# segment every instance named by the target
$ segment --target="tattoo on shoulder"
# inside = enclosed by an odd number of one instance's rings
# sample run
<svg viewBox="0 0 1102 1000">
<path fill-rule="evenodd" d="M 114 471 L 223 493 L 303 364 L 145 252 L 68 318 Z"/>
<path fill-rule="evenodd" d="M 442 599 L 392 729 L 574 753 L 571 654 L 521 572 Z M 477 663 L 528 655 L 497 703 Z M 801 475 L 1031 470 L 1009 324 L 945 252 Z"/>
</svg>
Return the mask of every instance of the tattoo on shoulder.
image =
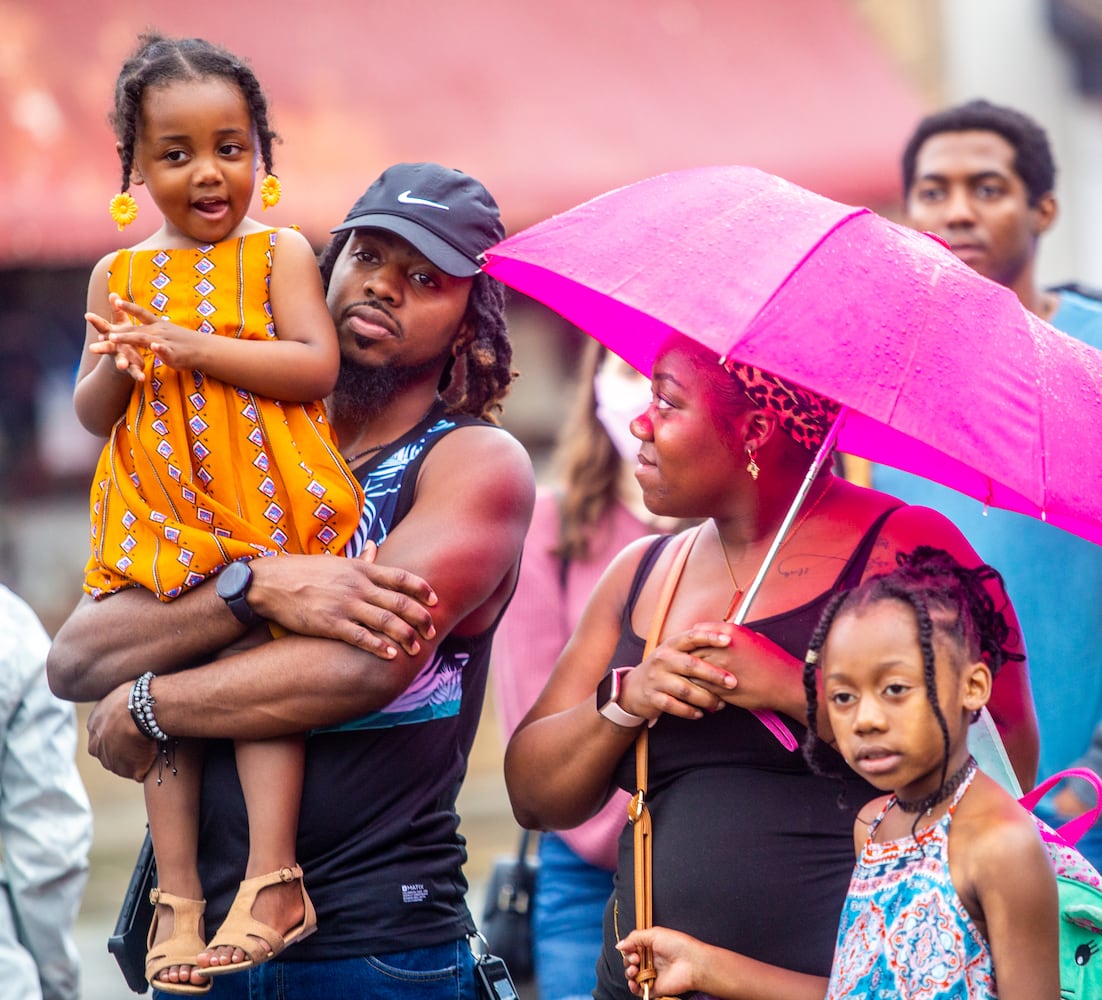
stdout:
<svg viewBox="0 0 1102 1000">
<path fill-rule="evenodd" d="M 841 556 L 827 553 L 801 552 L 786 555 L 780 558 L 777 563 L 777 572 L 783 579 L 797 579 L 807 576 L 826 562 L 846 562 Z"/>
<path fill-rule="evenodd" d="M 864 577 L 890 572 L 896 568 L 893 546 L 885 539 L 881 537 L 876 540 L 866 566 Z"/>
</svg>

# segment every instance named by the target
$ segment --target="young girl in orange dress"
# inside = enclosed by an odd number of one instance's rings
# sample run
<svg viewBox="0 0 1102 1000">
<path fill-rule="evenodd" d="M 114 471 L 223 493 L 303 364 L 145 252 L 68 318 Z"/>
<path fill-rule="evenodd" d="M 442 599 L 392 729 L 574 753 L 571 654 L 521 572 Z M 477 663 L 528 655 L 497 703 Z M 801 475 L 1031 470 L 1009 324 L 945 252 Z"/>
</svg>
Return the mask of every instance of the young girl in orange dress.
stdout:
<svg viewBox="0 0 1102 1000">
<path fill-rule="evenodd" d="M 105 256 L 93 269 L 88 292 L 87 336 L 74 395 L 76 412 L 89 431 L 109 436 L 96 471 L 91 498 L 92 551 L 84 587 L 95 598 L 140 585 L 167 601 L 231 565 L 241 580 L 227 602 L 240 620 L 259 625 L 244 600 L 247 560 L 284 553 L 340 553 L 359 521 L 363 495 L 338 450 L 320 401 L 335 384 L 340 356 L 313 251 L 297 230 L 263 226 L 248 216 L 259 160 L 269 173 L 261 189 L 265 207 L 277 201 L 266 100 L 252 71 L 242 60 L 206 41 L 145 35 L 117 80 L 113 118 L 124 186 L 110 207 L 120 231 L 138 212 L 128 186 L 144 184 L 164 219 L 156 233 L 134 246 Z M 210 976 L 262 962 L 312 930 L 316 920 L 294 855 L 304 757 L 302 738 L 237 743 L 236 757 L 250 820 L 250 859 L 236 900 L 217 937 L 207 945 L 202 920 L 204 905 L 196 865 L 201 746 L 167 739 L 147 713 L 149 675 L 142 675 L 131 693 L 132 714 L 139 729 L 162 744 L 162 765 L 145 780 L 146 803 L 158 869 L 157 904 L 149 938 L 146 978 L 164 992 L 199 994 L 211 989 Z M 199 972 L 197 955 L 212 963 Z"/>
</svg>

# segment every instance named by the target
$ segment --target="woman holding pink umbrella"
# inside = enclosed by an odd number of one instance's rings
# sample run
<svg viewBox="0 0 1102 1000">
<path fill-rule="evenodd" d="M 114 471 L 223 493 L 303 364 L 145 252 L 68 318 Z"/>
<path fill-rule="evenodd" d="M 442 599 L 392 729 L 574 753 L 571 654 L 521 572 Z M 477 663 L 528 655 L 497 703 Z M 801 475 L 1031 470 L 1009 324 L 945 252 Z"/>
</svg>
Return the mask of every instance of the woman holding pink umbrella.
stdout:
<svg viewBox="0 0 1102 1000">
<path fill-rule="evenodd" d="M 842 782 L 813 775 L 794 746 L 803 736 L 802 657 L 821 610 L 833 592 L 894 566 L 896 554 L 926 544 L 945 549 L 969 566 L 981 562 L 958 531 L 942 516 L 820 472 L 762 581 L 744 628 L 731 623 L 835 414 L 832 402 L 752 367 L 718 364 L 715 352 L 679 335 L 666 342 L 653 365 L 651 405 L 631 426 L 640 443 L 637 475 L 647 507 L 655 514 L 706 520 L 670 543 L 648 538 L 626 547 L 604 574 L 542 694 L 508 743 L 505 774 L 514 811 L 523 826 L 552 829 L 573 827 L 599 810 L 614 788 L 637 789 L 633 744 L 642 726 L 650 727 L 648 808 L 653 822 L 653 921 L 777 967 L 828 976 L 838 919 L 851 871 L 854 815 L 877 792 L 854 775 Z M 1037 733 L 1024 661 L 1003 668 L 990 705 L 1023 786 L 1032 785 L 1037 762 Z M 605 945 L 598 967 L 597 998 L 629 997 L 615 943 L 636 926 L 631 829 L 620 837 L 616 886 L 605 915 Z M 775 713 L 791 735 L 788 747 L 752 713 Z M 672 593 L 664 586 L 681 552 L 688 552 Z M 646 656 L 643 638 L 654 626 L 658 642 Z M 654 621 L 665 591 L 672 594 L 656 627 Z"/>
</svg>

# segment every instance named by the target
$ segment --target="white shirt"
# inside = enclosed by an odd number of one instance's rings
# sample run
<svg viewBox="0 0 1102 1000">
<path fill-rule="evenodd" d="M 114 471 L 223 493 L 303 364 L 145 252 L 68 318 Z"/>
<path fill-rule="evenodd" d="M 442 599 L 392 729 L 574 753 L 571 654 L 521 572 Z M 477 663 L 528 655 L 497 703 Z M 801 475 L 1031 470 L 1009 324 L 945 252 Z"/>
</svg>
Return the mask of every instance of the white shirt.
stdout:
<svg viewBox="0 0 1102 1000">
<path fill-rule="evenodd" d="M 25 1000 L 79 1000 L 79 957 L 72 933 L 87 878 L 92 831 L 91 807 L 75 763 L 76 741 L 75 707 L 56 698 L 50 691 L 44 671 L 50 639 L 30 607 L 8 589 L 0 585 L 0 873 L 0 994 Z"/>
</svg>

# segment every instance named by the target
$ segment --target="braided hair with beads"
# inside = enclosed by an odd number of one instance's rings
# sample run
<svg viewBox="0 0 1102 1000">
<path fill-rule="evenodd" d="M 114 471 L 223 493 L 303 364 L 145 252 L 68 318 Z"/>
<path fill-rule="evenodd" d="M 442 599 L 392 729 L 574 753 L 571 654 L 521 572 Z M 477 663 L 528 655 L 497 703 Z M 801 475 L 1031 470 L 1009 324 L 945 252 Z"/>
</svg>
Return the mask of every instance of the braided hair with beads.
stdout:
<svg viewBox="0 0 1102 1000">
<path fill-rule="evenodd" d="M 818 705 L 816 673 L 822 648 L 839 613 L 857 610 L 884 601 L 897 601 L 911 608 L 916 616 L 926 692 L 945 744 L 941 783 L 946 781 L 950 743 L 948 727 L 938 701 L 933 640 L 935 634 L 952 641 L 964 657 L 985 662 L 994 677 L 1004 662 L 1024 660 L 1025 656 L 1006 648 L 1013 632 L 985 585 L 996 579 L 1005 599 L 1005 587 L 998 571 L 985 564 L 969 570 L 946 551 L 922 545 L 910 553 L 898 553 L 896 570 L 869 578 L 856 588 L 835 594 L 827 605 L 810 640 L 803 676 L 807 705 L 808 734 L 803 749 L 808 765 L 819 774 L 829 771 L 821 752 L 823 741 L 817 734 Z"/>
<path fill-rule="evenodd" d="M 475 333 L 458 356 L 450 361 L 442 376 L 439 389 L 450 413 L 460 413 L 497 423 L 497 414 L 516 374 L 511 367 L 512 353 L 504 316 L 505 302 L 504 285 L 482 272 L 474 276 L 464 319 Z M 319 257 L 319 265 L 324 285 L 327 290 L 336 261 L 352 235 L 353 229 L 336 232 Z"/>
<path fill-rule="evenodd" d="M 269 126 L 267 101 L 255 75 L 246 62 L 223 48 L 199 38 L 170 38 L 153 33 L 139 35 L 139 46 L 121 69 L 115 86 L 115 105 L 109 119 L 120 146 L 123 193 L 129 189 L 133 165 L 135 145 L 144 95 L 149 88 L 176 81 L 221 78 L 236 85 L 244 96 L 257 137 L 265 170 L 273 176 L 272 144 L 280 138 Z"/>
</svg>

